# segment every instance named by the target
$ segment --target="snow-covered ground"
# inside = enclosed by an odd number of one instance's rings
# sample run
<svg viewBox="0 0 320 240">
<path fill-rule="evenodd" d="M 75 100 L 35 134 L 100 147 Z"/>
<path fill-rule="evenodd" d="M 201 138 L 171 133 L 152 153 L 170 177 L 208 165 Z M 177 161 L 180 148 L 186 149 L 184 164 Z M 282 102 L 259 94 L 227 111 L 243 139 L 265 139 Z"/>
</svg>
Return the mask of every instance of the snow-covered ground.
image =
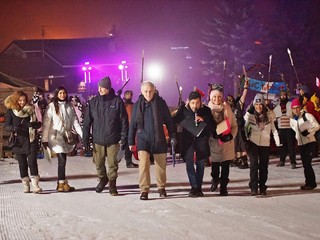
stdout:
<svg viewBox="0 0 320 240">
<path fill-rule="evenodd" d="M 107 187 L 100 195 L 94 191 L 97 182 L 94 165 L 91 158 L 79 157 L 68 157 L 67 168 L 67 174 L 70 184 L 76 188 L 76 192 L 68 193 L 56 193 L 57 159 L 53 159 L 51 164 L 45 160 L 38 160 L 41 179 L 40 185 L 44 190 L 42 194 L 22 193 L 22 185 L 19 179 L 18 163 L 13 159 L 6 159 L 0 162 L 0 239 L 133 239 L 267 239 L 320 239 L 320 159 L 314 159 L 313 164 L 319 187 L 312 191 L 301 191 L 299 187 L 304 184 L 303 168 L 299 159 L 297 169 L 291 169 L 288 161 L 285 167 L 275 167 L 278 159 L 270 159 L 267 197 L 250 196 L 248 185 L 249 177 L 249 169 L 243 170 L 236 168 L 231 168 L 230 174 L 229 197 L 220 197 L 217 192 L 210 192 L 210 168 L 206 168 L 204 180 L 204 198 L 188 198 L 189 186 L 185 169 L 185 165 L 182 161 L 174 167 L 169 162 L 167 168 L 167 198 L 159 198 L 155 188 L 154 166 L 151 166 L 153 188 L 149 196 L 150 201 L 141 201 L 138 185 L 138 169 L 126 169 L 124 159 L 120 164 L 118 181 L 117 181 L 119 196 L 113 197 L 109 195 Z"/>
</svg>

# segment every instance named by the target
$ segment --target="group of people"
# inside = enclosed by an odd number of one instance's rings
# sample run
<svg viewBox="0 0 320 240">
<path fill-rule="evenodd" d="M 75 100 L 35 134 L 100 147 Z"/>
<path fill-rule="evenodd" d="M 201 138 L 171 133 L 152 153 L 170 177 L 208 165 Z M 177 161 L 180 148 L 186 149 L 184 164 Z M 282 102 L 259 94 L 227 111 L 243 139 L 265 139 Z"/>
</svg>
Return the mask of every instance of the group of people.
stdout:
<svg viewBox="0 0 320 240">
<path fill-rule="evenodd" d="M 126 167 L 139 167 L 140 200 L 148 200 L 151 183 L 150 171 L 151 159 L 154 159 L 158 192 L 160 197 L 166 197 L 166 160 L 169 142 L 174 147 L 177 143 L 176 129 L 179 124 L 181 130 L 180 150 L 186 165 L 186 170 L 191 188 L 188 197 L 203 197 L 202 187 L 205 165 L 210 158 L 212 183 L 210 188 L 213 193 L 220 186 L 220 196 L 228 196 L 230 164 L 235 164 L 244 168 L 248 167 L 247 154 L 250 162 L 250 185 L 251 195 L 266 195 L 271 133 L 277 146 L 283 148 L 278 166 L 283 166 L 288 151 L 293 169 L 296 165 L 295 154 L 292 141 L 294 135 L 298 143 L 304 169 L 305 183 L 300 189 L 311 190 L 317 187 L 315 176 L 311 163 L 313 149 L 317 146 L 315 135 L 319 133 L 319 124 L 314 115 L 302 108 L 306 105 L 303 92 L 300 99 L 295 99 L 291 102 L 282 96 L 278 107 L 273 110 L 269 107 L 263 95 L 258 92 L 245 113 L 244 103 L 249 82 L 245 82 L 243 94 L 237 100 L 228 97 L 225 102 L 223 94 L 223 86 L 219 84 L 211 84 L 208 104 L 203 104 L 202 95 L 197 91 L 190 92 L 187 101 L 174 114 L 170 113 L 166 101 L 160 96 L 152 82 L 146 81 L 141 84 L 141 93 L 136 102 L 132 102 L 132 91 L 125 91 L 124 100 L 115 93 L 109 77 L 105 77 L 98 82 L 98 95 L 89 99 L 84 115 L 83 126 L 81 126 L 74 108 L 69 101 L 67 90 L 61 86 L 57 88 L 44 114 L 42 123 L 37 120 L 33 106 L 29 104 L 27 95 L 21 91 L 16 92 L 5 100 L 5 104 L 8 109 L 5 122 L 6 130 L 17 133 L 17 140 L 12 149 L 18 161 L 24 192 L 30 192 L 30 178 L 34 193 L 40 193 L 38 168 L 36 155 L 38 148 L 36 131 L 42 126 L 42 146 L 51 150 L 57 154 L 58 162 L 57 192 L 68 192 L 76 190 L 68 182 L 65 174 L 67 155 L 75 146 L 66 141 L 66 132 L 73 131 L 80 135 L 84 148 L 89 148 L 89 139 L 92 139 L 93 158 L 99 182 L 95 189 L 98 194 L 109 184 L 109 195 L 117 196 L 118 161 L 117 156 L 119 150 L 125 151 Z M 132 152 L 137 152 L 139 165 L 132 162 Z M 28 168 L 32 177 L 29 178 Z"/>
</svg>

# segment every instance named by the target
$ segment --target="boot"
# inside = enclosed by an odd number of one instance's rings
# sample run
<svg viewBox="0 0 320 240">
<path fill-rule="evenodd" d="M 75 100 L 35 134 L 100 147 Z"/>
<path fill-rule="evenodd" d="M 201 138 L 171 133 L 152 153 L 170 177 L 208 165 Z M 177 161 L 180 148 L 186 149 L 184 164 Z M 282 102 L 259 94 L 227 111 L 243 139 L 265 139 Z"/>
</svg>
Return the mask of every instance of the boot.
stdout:
<svg viewBox="0 0 320 240">
<path fill-rule="evenodd" d="M 97 186 L 96 187 L 96 191 L 97 193 L 101 193 L 104 189 L 105 187 L 108 183 L 109 179 L 107 177 L 104 177 L 99 179 L 100 180 Z"/>
<path fill-rule="evenodd" d="M 240 168 L 238 169 L 245 169 L 249 168 L 247 156 L 242 156 L 241 159 L 241 163 L 238 167 Z"/>
<path fill-rule="evenodd" d="M 25 193 L 29 193 L 30 191 L 30 181 L 29 177 L 24 177 L 23 179 L 22 177 L 23 188 L 23 192 Z"/>
<path fill-rule="evenodd" d="M 241 165 L 241 158 L 237 158 L 233 160 L 231 164 L 231 167 L 237 167 Z"/>
<path fill-rule="evenodd" d="M 39 175 L 35 176 L 31 176 L 31 181 L 33 189 L 33 193 L 38 193 L 42 192 L 42 190 L 39 186 L 38 183 L 39 185 L 39 179 L 40 179 Z"/>
<path fill-rule="evenodd" d="M 212 179 L 212 181 L 211 190 L 210 188 L 211 192 L 214 192 L 217 188 L 219 183 L 219 179 Z"/>
<path fill-rule="evenodd" d="M 57 191 L 60 192 L 70 192 L 75 190 L 75 188 L 70 186 L 71 185 L 69 185 L 67 180 L 59 180 L 57 187 Z"/>
<path fill-rule="evenodd" d="M 229 181 L 230 180 L 221 180 L 220 183 L 220 196 L 228 196 L 227 185 Z"/>
<path fill-rule="evenodd" d="M 109 192 L 111 196 L 117 196 L 118 194 L 118 192 L 116 188 L 116 179 L 112 180 L 110 180 L 109 187 Z"/>
</svg>

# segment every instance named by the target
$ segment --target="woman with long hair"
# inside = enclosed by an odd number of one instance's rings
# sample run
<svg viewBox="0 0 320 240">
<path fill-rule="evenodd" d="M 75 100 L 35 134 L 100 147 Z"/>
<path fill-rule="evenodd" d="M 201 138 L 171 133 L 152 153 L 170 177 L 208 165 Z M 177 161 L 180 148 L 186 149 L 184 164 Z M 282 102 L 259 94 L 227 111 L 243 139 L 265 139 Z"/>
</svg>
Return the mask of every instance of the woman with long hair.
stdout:
<svg viewBox="0 0 320 240">
<path fill-rule="evenodd" d="M 68 100 L 68 96 L 67 91 L 62 85 L 55 89 L 53 98 L 51 102 L 48 106 L 45 115 L 44 114 L 42 143 L 44 148 L 49 147 L 52 151 L 56 153 L 58 158 L 58 175 L 57 192 L 68 192 L 73 191 L 76 189 L 70 186 L 67 181 L 65 172 L 66 170 L 67 153 L 71 152 L 75 146 L 74 144 L 68 144 L 66 141 L 66 132 L 75 130 L 74 131 L 82 137 L 82 130 L 75 112 L 74 108 Z"/>
<path fill-rule="evenodd" d="M 251 190 L 251 195 L 254 196 L 258 194 L 258 189 L 260 189 L 260 195 L 266 195 L 267 188 L 266 183 L 268 176 L 268 165 L 269 161 L 270 145 L 271 134 L 272 132 L 276 145 L 276 146 L 280 146 L 280 141 L 278 133 L 275 127 L 275 116 L 272 110 L 269 109 L 266 105 L 265 100 L 262 94 L 258 93 L 254 98 L 252 106 L 247 112 L 244 117 L 245 119 L 245 129 L 248 142 L 247 145 L 247 151 L 249 156 L 250 164 L 250 179 L 249 186 Z"/>
<path fill-rule="evenodd" d="M 41 128 L 41 123 L 37 121 L 34 106 L 28 103 L 28 98 L 27 94 L 22 91 L 18 91 L 6 98 L 5 105 L 7 108 L 5 120 L 5 129 L 9 131 L 15 135 L 14 139 L 14 143 L 12 150 L 19 165 L 20 176 L 22 180 L 23 186 L 23 191 L 26 193 L 30 192 L 30 180 L 28 172 L 28 168 L 30 169 L 32 188 L 33 186 L 33 193 L 39 193 L 43 190 L 39 186 L 39 179 L 37 159 L 38 144 L 37 137 L 36 129 Z"/>
</svg>

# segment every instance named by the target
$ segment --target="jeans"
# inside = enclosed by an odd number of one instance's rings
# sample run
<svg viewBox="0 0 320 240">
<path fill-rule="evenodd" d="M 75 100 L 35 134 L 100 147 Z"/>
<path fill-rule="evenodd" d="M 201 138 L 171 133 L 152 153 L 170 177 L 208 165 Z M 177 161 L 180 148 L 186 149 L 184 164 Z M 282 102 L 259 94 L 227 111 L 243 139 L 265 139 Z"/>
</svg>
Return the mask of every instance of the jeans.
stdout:
<svg viewBox="0 0 320 240">
<path fill-rule="evenodd" d="M 191 147 L 185 151 L 185 153 L 184 157 L 186 164 L 186 169 L 190 185 L 193 188 L 201 189 L 202 187 L 204 172 L 204 168 L 205 168 L 204 164 L 206 159 L 197 159 L 194 163 L 194 150 L 192 145 Z M 196 169 L 194 168 L 194 164 L 196 165 Z"/>
<path fill-rule="evenodd" d="M 249 149 L 248 154 L 250 161 L 250 179 L 249 186 L 251 190 L 257 190 L 259 186 L 260 190 L 266 190 L 267 188 L 266 183 L 268 175 L 268 167 L 269 159 L 270 147 L 268 146 L 259 146 L 249 141 Z"/>
<path fill-rule="evenodd" d="M 315 142 L 310 142 L 312 143 L 307 143 L 309 144 L 299 146 L 302 163 L 304 168 L 305 182 L 306 185 L 312 187 L 317 187 L 315 175 L 314 171 L 312 167 L 312 155 L 313 151 L 316 146 L 317 143 Z"/>
<path fill-rule="evenodd" d="M 31 152 L 29 155 L 25 154 L 15 154 L 16 157 L 15 157 L 19 164 L 20 178 L 28 177 L 28 167 L 30 168 L 30 172 L 31 176 L 37 176 L 38 174 L 37 154 L 36 152 L 35 152 Z"/>
<path fill-rule="evenodd" d="M 66 179 L 65 172 L 66 168 L 67 154 L 65 153 L 59 153 L 57 154 L 58 160 L 58 180 L 64 180 Z"/>
</svg>

